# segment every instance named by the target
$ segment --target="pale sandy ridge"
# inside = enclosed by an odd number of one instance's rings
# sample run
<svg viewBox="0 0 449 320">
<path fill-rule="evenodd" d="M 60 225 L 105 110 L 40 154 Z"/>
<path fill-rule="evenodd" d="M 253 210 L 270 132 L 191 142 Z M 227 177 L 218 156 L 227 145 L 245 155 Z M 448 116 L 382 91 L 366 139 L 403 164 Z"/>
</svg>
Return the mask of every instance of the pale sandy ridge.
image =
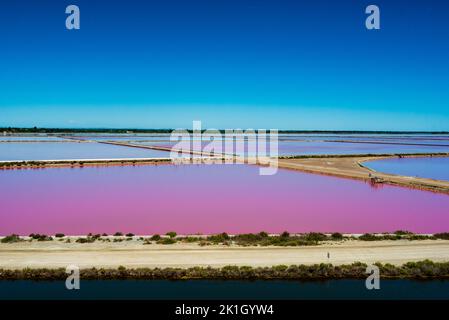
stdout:
<svg viewBox="0 0 449 320">
<path fill-rule="evenodd" d="M 115 268 L 122 266 L 129 268 L 146 267 L 150 268 L 179 267 L 184 268 L 198 266 L 222 267 L 227 265 L 246 266 L 268 266 L 279 265 L 331 263 L 335 265 L 348 264 L 359 261 L 368 264 L 378 262 L 400 265 L 407 262 L 428 259 L 437 262 L 449 262 L 449 240 L 429 240 L 411 241 L 407 240 L 387 241 L 375 241 L 369 242 L 353 240 L 338 242 L 331 242 L 316 246 L 286 247 L 263 247 L 211 246 L 201 247 L 197 244 L 189 244 L 179 243 L 171 245 L 144 245 L 140 242 L 134 240 L 117 243 L 92 243 L 86 244 L 55 242 L 27 242 L 8 244 L 0 244 L 0 268 L 7 269 L 39 268 L 64 268 L 72 264 L 82 268 L 98 267 L 107 268 Z M 330 258 L 326 258 L 329 252 Z"/>
<path fill-rule="evenodd" d="M 372 156 L 318 157 L 287 159 L 279 159 L 278 164 L 279 168 L 291 169 L 311 173 L 329 175 L 338 177 L 354 179 L 366 181 L 379 186 L 383 183 L 393 185 L 436 192 L 440 193 L 449 194 L 449 181 L 437 180 L 432 179 L 397 175 L 383 173 L 377 172 L 364 166 L 363 162 L 388 158 L 393 158 L 398 156 L 390 155 L 392 156 Z"/>
</svg>

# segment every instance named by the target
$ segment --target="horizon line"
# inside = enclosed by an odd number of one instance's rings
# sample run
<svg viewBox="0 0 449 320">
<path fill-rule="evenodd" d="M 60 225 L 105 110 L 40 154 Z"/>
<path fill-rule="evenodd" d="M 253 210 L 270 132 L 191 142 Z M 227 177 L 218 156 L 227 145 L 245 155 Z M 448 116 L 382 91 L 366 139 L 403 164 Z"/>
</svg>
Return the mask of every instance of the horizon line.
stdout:
<svg viewBox="0 0 449 320">
<path fill-rule="evenodd" d="M 29 133 L 36 132 L 45 133 L 47 130 L 49 133 L 78 132 L 104 132 L 106 131 L 120 133 L 124 133 L 121 131 L 130 131 L 130 133 L 134 133 L 157 132 L 167 132 L 182 129 L 189 132 L 193 131 L 192 129 L 182 128 L 130 128 L 98 127 L 68 128 L 62 127 L 0 127 L 0 131 L 6 132 L 11 131 L 27 132 Z M 425 130 L 347 130 L 337 130 L 315 129 L 304 130 L 300 129 L 279 129 L 278 133 L 383 133 L 398 134 L 402 133 L 415 134 L 449 134 L 449 131 L 441 130 L 433 130 L 429 131 Z M 248 130 L 246 129 L 236 128 L 218 129 L 213 129 L 222 132 L 226 130 Z M 266 129 L 251 129 L 257 131 Z M 201 129 L 202 132 L 209 129 Z M 270 129 L 266 131 L 275 130 L 276 129 Z"/>
</svg>

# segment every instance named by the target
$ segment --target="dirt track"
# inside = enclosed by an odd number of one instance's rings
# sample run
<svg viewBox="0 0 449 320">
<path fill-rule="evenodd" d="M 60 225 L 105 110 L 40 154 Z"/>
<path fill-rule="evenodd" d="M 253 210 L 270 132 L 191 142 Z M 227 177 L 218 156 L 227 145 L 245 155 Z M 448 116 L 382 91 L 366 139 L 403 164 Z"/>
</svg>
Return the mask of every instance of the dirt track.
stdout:
<svg viewBox="0 0 449 320">
<path fill-rule="evenodd" d="M 12 244 L 0 244 L 0 268 L 8 269 L 37 268 L 50 268 L 65 267 L 71 264 L 77 265 L 81 268 L 96 267 L 114 268 L 120 266 L 132 268 L 141 267 L 182 267 L 205 266 L 221 267 L 227 265 L 271 266 L 278 265 L 329 263 L 336 264 L 348 264 L 358 261 L 369 263 L 380 262 L 400 265 L 406 262 L 428 259 L 435 261 L 449 261 L 449 241 L 441 240 L 429 240 L 415 241 L 399 240 L 397 241 L 347 241 L 340 243 L 328 243 L 317 246 L 287 247 L 235 247 L 215 246 L 201 247 L 197 244 L 151 245 L 144 245 L 140 242 L 134 241 L 115 243 L 95 243 L 85 244 L 57 242 L 28 242 Z M 326 257 L 330 253 L 330 260 Z"/>
<path fill-rule="evenodd" d="M 322 174 L 354 179 L 369 181 L 375 185 L 383 183 L 436 192 L 441 193 L 449 194 L 449 181 L 436 180 L 424 178 L 412 177 L 381 173 L 363 166 L 363 162 L 392 157 L 397 156 L 356 156 L 354 157 L 317 157 L 290 159 L 279 159 L 278 164 L 280 168 L 292 169 L 312 173 Z"/>
</svg>

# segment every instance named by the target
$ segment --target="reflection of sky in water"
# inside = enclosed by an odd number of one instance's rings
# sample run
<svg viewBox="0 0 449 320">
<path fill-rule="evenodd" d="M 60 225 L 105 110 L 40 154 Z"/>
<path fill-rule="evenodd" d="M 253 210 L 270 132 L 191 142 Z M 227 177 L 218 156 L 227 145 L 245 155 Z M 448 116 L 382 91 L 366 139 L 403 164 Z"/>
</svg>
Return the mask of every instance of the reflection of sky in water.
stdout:
<svg viewBox="0 0 449 320">
<path fill-rule="evenodd" d="M 0 134 L 0 142 L 3 141 L 19 141 L 17 142 L 24 141 L 68 141 L 65 139 L 57 137 L 41 136 L 1 136 Z"/>
<path fill-rule="evenodd" d="M 303 155 L 330 154 L 385 153 L 409 153 L 432 152 L 449 152 L 449 135 L 405 135 L 401 134 L 397 135 L 375 134 L 355 134 L 351 135 L 345 134 L 279 134 L 279 155 Z M 135 135 L 130 134 L 126 135 L 94 135 L 76 136 L 85 139 L 104 141 L 134 141 L 140 144 L 148 145 L 167 146 L 171 146 L 176 143 L 170 140 L 170 135 L 166 134 L 143 134 Z M 225 147 L 224 142 L 220 150 L 224 150 Z M 203 148 L 208 142 L 203 142 Z M 270 149 L 267 142 L 267 150 Z M 251 151 L 250 155 L 255 154 Z M 224 140 L 220 138 L 218 140 Z"/>
<path fill-rule="evenodd" d="M 282 140 L 279 144 L 279 154 L 283 155 L 298 154 L 310 155 L 319 154 L 358 154 L 371 153 L 375 154 L 394 153 L 426 153 L 449 152 L 449 146 L 428 146 L 424 145 L 420 146 L 412 145 L 374 144 L 376 143 L 356 143 L 334 142 L 284 142 Z"/>
<path fill-rule="evenodd" d="M 377 171 L 380 172 L 395 174 L 409 176 L 415 176 L 425 178 L 430 178 L 440 180 L 445 180 L 449 181 L 449 157 L 435 157 L 431 158 L 425 157 L 427 158 L 400 158 L 384 159 L 375 161 L 365 162 L 364 165 Z"/>
<path fill-rule="evenodd" d="M 310 142 L 300 141 L 278 141 L 278 149 L 279 155 L 299 155 L 344 154 L 377 154 L 400 153 L 442 153 L 449 152 L 449 146 L 407 145 L 364 143 L 327 142 L 319 141 Z M 137 142 L 140 144 L 150 146 L 165 146 L 169 147 L 174 146 L 176 142 L 165 141 L 167 142 Z M 245 150 L 245 154 L 248 154 L 249 145 L 247 140 L 244 146 Z M 224 151 L 226 146 L 226 143 L 219 143 L 219 148 Z M 270 142 L 268 140 L 265 147 L 268 153 L 270 149 Z M 209 144 L 209 142 L 202 142 L 202 149 Z M 236 150 L 236 145 L 234 145 L 234 150 Z M 255 155 L 253 151 L 250 155 Z M 198 150 L 198 148 L 193 149 Z"/>
<path fill-rule="evenodd" d="M 0 143 L 0 160 L 6 161 L 21 160 L 52 160 L 75 159 L 105 159 L 128 158 L 167 158 L 170 156 L 169 152 L 145 149 L 118 146 L 95 143 L 73 143 L 69 142 L 59 143 L 24 143 Z"/>
<path fill-rule="evenodd" d="M 449 135 L 397 135 L 320 135 L 292 135 L 280 134 L 278 144 L 278 156 L 292 155 L 351 154 L 378 154 L 401 153 L 438 153 L 449 152 Z M 164 152 L 160 151 L 95 144 L 56 143 L 49 145 L 43 143 L 34 145 L 26 142 L 16 143 L 6 142 L 8 143 L 0 143 L 0 160 L 30 160 L 108 158 L 134 158 L 157 157 L 170 157 Z M 148 134 L 136 135 L 130 134 L 116 135 L 103 135 L 77 135 L 72 137 L 80 139 L 103 141 L 114 141 L 127 142 L 149 146 L 159 146 L 170 147 L 175 145 L 178 141 L 170 141 L 170 134 Z M 257 148 L 250 144 L 248 139 L 234 139 L 234 145 L 229 153 L 226 149 L 226 143 L 231 139 L 217 139 L 215 144 L 217 153 L 223 152 L 228 154 L 255 155 Z M 60 138 L 40 136 L 21 137 L 4 136 L 3 139 L 17 139 L 17 141 L 46 139 L 56 141 Z M 271 147 L 270 141 L 267 137 L 265 154 L 275 156 L 276 154 Z M 202 141 L 201 147 L 193 146 L 194 151 L 207 146 L 211 147 L 208 141 Z M 237 143 L 241 145 L 237 150 Z M 264 153 L 259 150 L 260 155 Z"/>
</svg>

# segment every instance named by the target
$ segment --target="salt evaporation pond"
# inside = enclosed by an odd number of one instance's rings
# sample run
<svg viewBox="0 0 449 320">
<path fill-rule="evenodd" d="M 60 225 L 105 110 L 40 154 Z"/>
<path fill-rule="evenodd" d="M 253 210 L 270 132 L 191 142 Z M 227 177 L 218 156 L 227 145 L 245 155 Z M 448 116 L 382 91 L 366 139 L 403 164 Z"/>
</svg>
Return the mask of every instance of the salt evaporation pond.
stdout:
<svg viewBox="0 0 449 320">
<path fill-rule="evenodd" d="M 394 154 L 401 153 L 405 154 L 426 153 L 449 153 L 449 146 L 410 145 L 392 144 L 370 143 L 330 142 L 324 141 L 278 141 L 278 156 L 301 155 L 338 155 L 361 154 Z M 174 146 L 177 142 L 146 142 L 138 141 L 134 144 L 139 144 L 147 146 L 159 146 L 170 147 Z M 248 152 L 248 142 L 246 139 L 245 144 L 245 155 L 253 156 L 256 152 Z M 267 141 L 266 146 L 267 154 L 270 155 L 270 141 Z M 218 141 L 223 151 L 225 151 L 225 142 Z M 202 141 L 202 149 L 210 143 Z M 237 153 L 236 148 L 234 145 L 234 153 Z"/>
<path fill-rule="evenodd" d="M 51 143 L 47 142 L 43 143 L 35 142 L 28 143 L 26 142 L 14 143 L 0 143 L 0 161 L 42 160 L 86 159 L 110 159 L 133 158 L 170 158 L 169 152 L 146 149 L 135 148 L 95 143 L 89 143 L 85 142 L 81 143 L 69 142 L 60 143 L 54 142 Z"/>
<path fill-rule="evenodd" d="M 373 143 L 367 143 L 333 142 L 321 141 L 307 142 L 279 141 L 279 155 L 314 155 L 333 154 L 337 155 L 348 154 L 376 154 L 411 153 L 449 153 L 449 146 L 410 145 Z"/>
<path fill-rule="evenodd" d="M 170 135 L 164 134 L 149 134 L 145 135 L 119 134 L 113 135 L 73 135 L 69 138 L 82 140 L 103 141 L 117 141 L 121 142 L 126 141 L 170 141 Z"/>
<path fill-rule="evenodd" d="M 49 136 L 26 136 L 22 135 L 24 136 L 0 136 L 0 142 L 17 142 L 28 141 L 37 142 L 42 141 L 49 142 L 66 141 L 68 140 L 59 137 Z"/>
<path fill-rule="evenodd" d="M 340 142 L 347 141 L 363 143 L 364 142 L 369 142 L 383 144 L 409 144 L 422 145 L 445 146 L 449 146 L 449 135 L 415 135 L 411 134 L 405 135 L 394 135 L 372 134 L 336 135 L 309 135 L 305 134 L 301 135 L 291 134 L 280 134 L 278 139 L 285 141 L 313 141 L 336 142 Z"/>
<path fill-rule="evenodd" d="M 337 142 L 342 143 L 345 141 L 360 143 L 366 142 L 378 144 L 399 144 L 420 146 L 449 147 L 449 135 L 397 135 L 367 134 L 341 135 L 335 134 L 331 135 L 313 134 L 279 134 L 279 141 L 304 142 Z M 135 141 L 143 143 L 170 143 L 170 134 L 112 134 L 110 135 L 84 135 L 72 136 L 75 138 L 102 141 Z M 234 138 L 231 136 L 223 136 L 223 138 L 228 140 Z"/>
<path fill-rule="evenodd" d="M 101 167 L 0 170 L 0 235 L 40 233 L 51 234 L 59 232 L 70 234 L 129 232 L 140 234 L 164 233 L 173 230 L 181 234 L 201 233 L 205 234 L 225 232 L 234 233 L 261 232 L 281 232 L 287 230 L 291 232 L 341 232 L 356 233 L 393 231 L 399 229 L 422 233 L 449 232 L 449 196 L 441 194 L 390 186 L 375 188 L 364 182 L 285 170 L 279 170 L 277 174 L 270 176 L 259 176 L 259 167 L 246 165 L 164 165 Z"/>
<path fill-rule="evenodd" d="M 379 172 L 401 175 L 435 179 L 438 180 L 445 180 L 449 181 L 449 157 L 418 157 L 414 158 L 392 158 L 366 162 L 365 161 L 364 165 Z"/>
<path fill-rule="evenodd" d="M 297 155 L 313 155 L 332 154 L 336 155 L 349 154 L 370 154 L 417 153 L 445 153 L 449 152 L 449 136 L 426 135 L 422 136 L 418 135 L 331 135 L 323 135 L 317 134 L 313 135 L 285 134 L 279 134 L 278 151 L 280 156 Z M 171 147 L 177 143 L 170 140 L 170 135 L 166 134 L 143 134 L 139 135 L 125 134 L 123 135 L 96 135 L 76 136 L 77 138 L 84 139 L 102 141 L 129 141 L 135 144 L 139 144 L 147 146 L 158 146 Z M 208 144 L 206 137 L 203 136 L 202 147 Z M 245 151 L 245 154 L 253 156 L 254 152 Z M 223 139 L 218 141 L 222 144 L 223 151 L 225 143 Z M 267 151 L 269 148 L 269 140 L 267 136 Z M 229 142 L 229 137 L 224 140 Z"/>
</svg>

